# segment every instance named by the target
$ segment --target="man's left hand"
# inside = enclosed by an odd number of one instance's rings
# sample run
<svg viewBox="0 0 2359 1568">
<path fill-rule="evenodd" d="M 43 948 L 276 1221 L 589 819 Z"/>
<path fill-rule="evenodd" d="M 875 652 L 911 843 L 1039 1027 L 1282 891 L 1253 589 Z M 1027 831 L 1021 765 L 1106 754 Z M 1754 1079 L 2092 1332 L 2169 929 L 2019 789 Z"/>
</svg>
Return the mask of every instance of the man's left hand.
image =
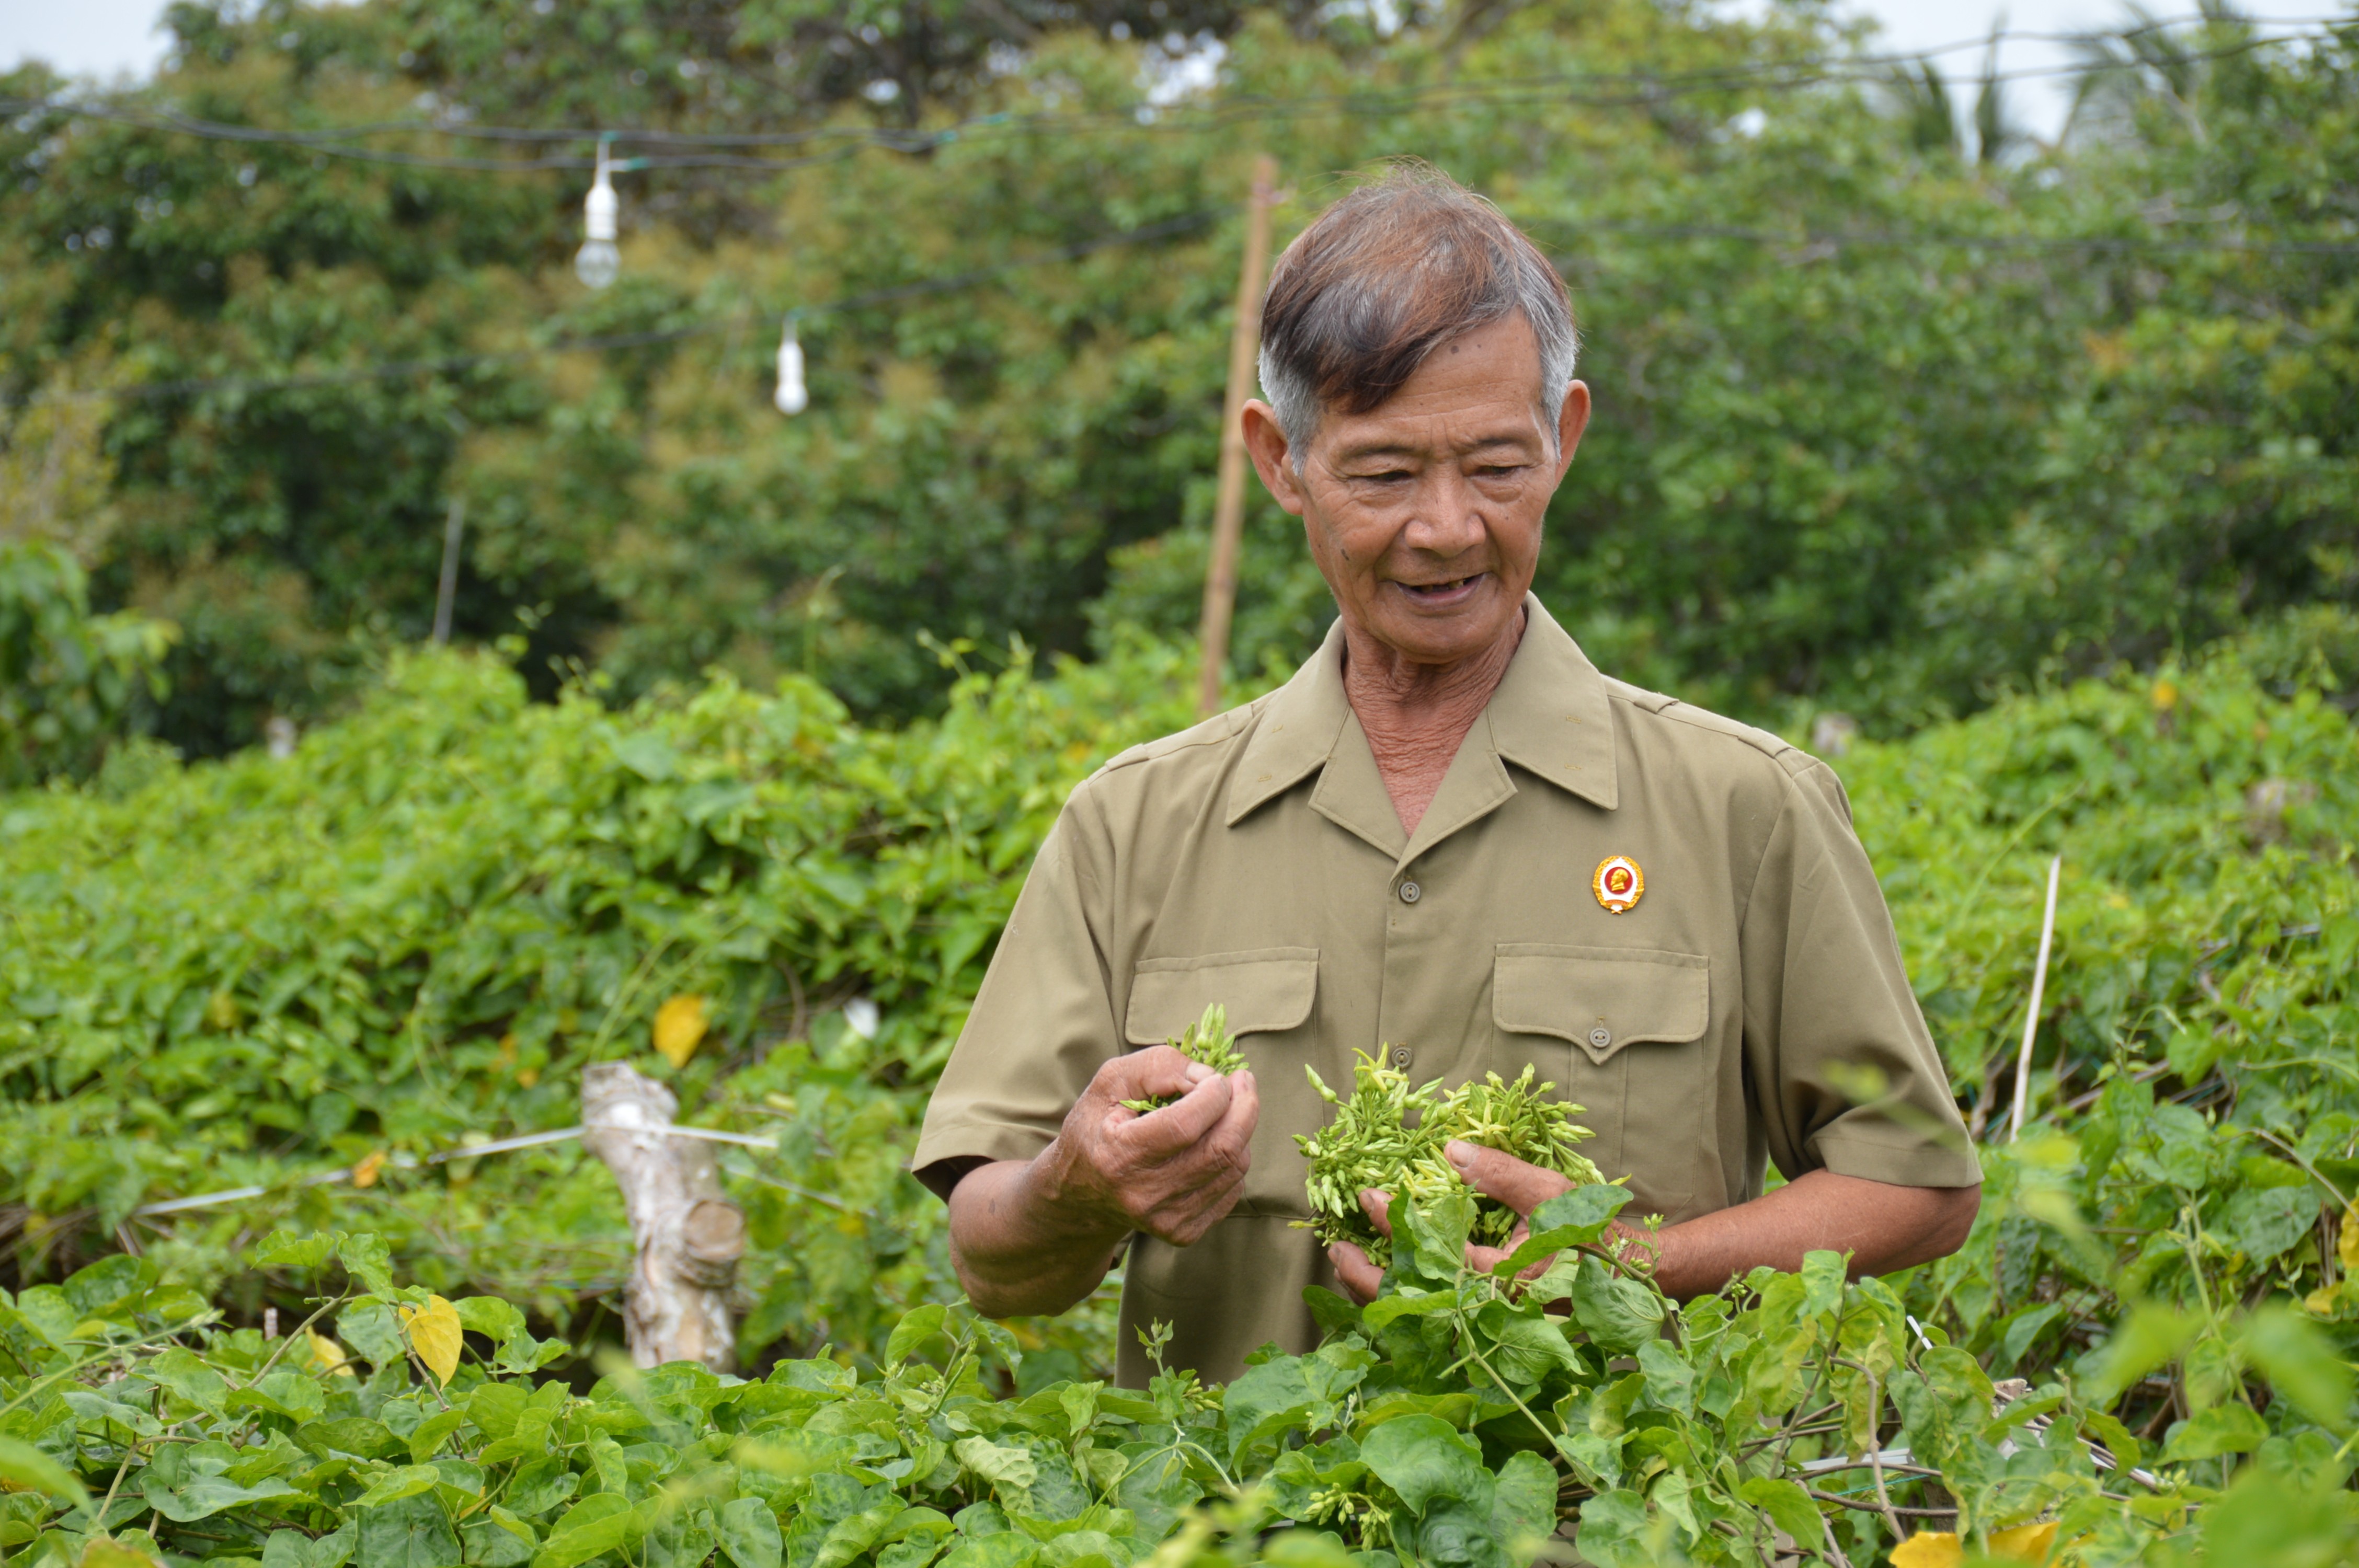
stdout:
<svg viewBox="0 0 2359 1568">
<path fill-rule="evenodd" d="M 1980 1188 L 1909 1187 L 1818 1169 L 1759 1198 L 1652 1232 L 1617 1222 L 1609 1233 L 1653 1253 L 1655 1281 L 1666 1293 L 1681 1300 L 1710 1292 L 1757 1265 L 1795 1271 L 1807 1252 L 1824 1249 L 1850 1254 L 1850 1277 L 1886 1273 L 1949 1254 L 1963 1243 L 1979 1207 Z M 1520 1217 L 1506 1249 L 1468 1246 L 1469 1271 L 1488 1271 L 1527 1238 L 1530 1214 L 1544 1202 L 1572 1188 L 1570 1179 L 1487 1148 L 1452 1141 L 1444 1152 L 1469 1186 L 1508 1206 Z M 1328 1249 L 1340 1283 L 1361 1303 L 1374 1300 L 1383 1275 L 1360 1247 L 1339 1242 Z M 1360 1199 L 1379 1234 L 1390 1237 L 1387 1195 L 1369 1190 Z M 1549 1261 L 1543 1260 L 1524 1271 L 1535 1278 Z"/>
<path fill-rule="evenodd" d="M 1456 1173 L 1470 1187 L 1507 1206 L 1519 1218 L 1503 1249 L 1469 1244 L 1464 1250 L 1469 1271 L 1489 1272 L 1528 1239 L 1530 1216 L 1541 1204 L 1573 1189 L 1571 1179 L 1487 1147 L 1452 1140 L 1443 1150 Z M 1374 1299 L 1381 1285 L 1382 1273 L 1360 1247 L 1341 1241 L 1328 1249 L 1340 1281 L 1362 1303 Z M 1389 1195 L 1371 1190 L 1361 1195 L 1362 1205 L 1378 1233 L 1389 1238 Z M 1529 1264 L 1518 1276 L 1527 1280 L 1539 1277 L 1552 1260 L 1552 1256 Z M 1617 1226 L 1616 1230 L 1637 1240 L 1649 1240 L 1640 1233 Z"/>
</svg>

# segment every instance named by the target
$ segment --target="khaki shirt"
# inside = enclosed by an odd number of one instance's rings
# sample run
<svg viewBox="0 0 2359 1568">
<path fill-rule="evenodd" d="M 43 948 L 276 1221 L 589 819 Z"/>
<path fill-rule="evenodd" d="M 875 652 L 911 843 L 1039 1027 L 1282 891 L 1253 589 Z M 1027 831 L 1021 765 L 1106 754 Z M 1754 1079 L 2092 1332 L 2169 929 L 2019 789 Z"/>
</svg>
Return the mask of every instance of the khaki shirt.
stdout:
<svg viewBox="0 0 2359 1568">
<path fill-rule="evenodd" d="M 1625 1216 L 1684 1220 L 1757 1196 L 1768 1159 L 1789 1179 L 1817 1169 L 1909 1185 L 1971 1186 L 1980 1173 L 1905 972 L 1881 892 L 1831 771 L 1774 736 L 1601 676 L 1534 597 L 1524 639 L 1413 836 L 1404 834 L 1343 687 L 1341 628 L 1285 687 L 1251 704 L 1116 757 L 1075 790 L 1039 853 L 928 1111 L 913 1167 L 940 1191 L 973 1160 L 1031 1159 L 1049 1144 L 1096 1068 L 1115 1053 L 1165 1042 L 1220 1001 L 1257 1077 L 1262 1105 L 1245 1189 L 1233 1215 L 1187 1249 L 1140 1236 L 1131 1249 L 1121 1309 L 1121 1379 L 1135 1387 L 1148 1374 L 1134 1330 L 1158 1319 L 1173 1325 L 1169 1364 L 1225 1380 L 1266 1340 L 1299 1353 L 1318 1340 L 1302 1289 L 1335 1281 L 1303 1219 L 1305 1162 L 1293 1140 L 1324 1121 L 1305 1065 L 1339 1089 L 1351 1082 L 1354 1050 L 1383 1051 L 1419 1082 L 1538 1068 L 1597 1134 L 1582 1151 L 1636 1195 Z M 1618 855 L 1636 863 L 1644 892 L 1625 914 L 1609 913 L 1592 884 L 1603 862 Z"/>
</svg>

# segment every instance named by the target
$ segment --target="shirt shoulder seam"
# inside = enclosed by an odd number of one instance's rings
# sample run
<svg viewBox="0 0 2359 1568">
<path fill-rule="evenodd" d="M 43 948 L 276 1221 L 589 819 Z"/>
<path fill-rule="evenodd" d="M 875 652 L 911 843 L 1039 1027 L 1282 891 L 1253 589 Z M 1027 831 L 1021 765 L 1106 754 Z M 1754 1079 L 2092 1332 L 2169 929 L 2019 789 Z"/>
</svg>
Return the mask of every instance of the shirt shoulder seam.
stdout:
<svg viewBox="0 0 2359 1568">
<path fill-rule="evenodd" d="M 1269 699 L 1269 693 L 1254 701 L 1205 720 L 1184 730 L 1130 747 L 1103 762 L 1084 783 L 1167 758 L 1186 751 L 1231 744 L 1248 731 Z"/>
</svg>

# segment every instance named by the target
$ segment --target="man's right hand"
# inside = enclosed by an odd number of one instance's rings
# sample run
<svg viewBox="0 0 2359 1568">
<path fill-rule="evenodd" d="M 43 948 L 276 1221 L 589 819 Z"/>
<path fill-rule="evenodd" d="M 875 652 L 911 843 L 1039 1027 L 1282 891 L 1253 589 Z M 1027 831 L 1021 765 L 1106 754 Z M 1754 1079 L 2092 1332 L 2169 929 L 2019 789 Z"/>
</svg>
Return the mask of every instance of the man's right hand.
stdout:
<svg viewBox="0 0 2359 1568">
<path fill-rule="evenodd" d="M 1140 1230 L 1178 1247 L 1195 1243 L 1234 1206 L 1250 1166 L 1250 1142 L 1258 1117 L 1257 1087 L 1250 1072 L 1220 1076 L 1167 1045 L 1107 1060 L 1067 1115 L 1057 1139 L 1034 1160 L 1001 1162 L 977 1169 L 960 1182 L 951 1199 L 951 1256 L 971 1300 L 989 1315 L 1061 1312 L 1094 1290 L 1125 1237 Z M 1177 1095 L 1176 1102 L 1142 1115 L 1121 1102 Z"/>
</svg>

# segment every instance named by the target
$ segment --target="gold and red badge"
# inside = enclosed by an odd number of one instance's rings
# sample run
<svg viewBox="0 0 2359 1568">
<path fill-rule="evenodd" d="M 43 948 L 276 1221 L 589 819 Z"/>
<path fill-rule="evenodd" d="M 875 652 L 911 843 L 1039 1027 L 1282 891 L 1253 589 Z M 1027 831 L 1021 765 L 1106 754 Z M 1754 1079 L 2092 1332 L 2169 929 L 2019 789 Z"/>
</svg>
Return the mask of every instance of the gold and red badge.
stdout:
<svg viewBox="0 0 2359 1568">
<path fill-rule="evenodd" d="M 1598 865 L 1593 878 L 1593 890 L 1599 903 L 1611 914 L 1617 915 L 1625 913 L 1639 902 L 1645 891 L 1644 874 L 1637 863 L 1626 856 L 1616 855 L 1607 858 Z"/>
</svg>

